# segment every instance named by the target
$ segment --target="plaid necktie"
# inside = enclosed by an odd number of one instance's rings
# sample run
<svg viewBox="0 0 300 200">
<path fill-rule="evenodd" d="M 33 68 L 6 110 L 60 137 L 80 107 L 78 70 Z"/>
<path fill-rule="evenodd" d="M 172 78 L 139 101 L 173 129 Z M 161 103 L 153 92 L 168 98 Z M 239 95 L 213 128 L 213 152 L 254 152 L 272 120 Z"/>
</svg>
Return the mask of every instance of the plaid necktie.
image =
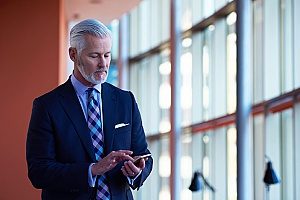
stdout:
<svg viewBox="0 0 300 200">
<path fill-rule="evenodd" d="M 87 111 L 88 115 L 87 119 L 88 123 L 88 127 L 89 127 L 95 154 L 96 158 L 97 162 L 98 161 L 104 157 L 103 153 L 104 147 L 104 141 L 101 123 L 101 116 L 100 107 L 99 103 L 96 98 L 97 92 L 94 88 L 89 88 L 88 90 L 87 88 L 88 96 L 88 100 Z M 101 175 L 103 176 L 98 176 L 98 181 L 97 194 L 96 199 L 99 200 L 108 200 L 110 199 L 110 195 L 106 175 Z"/>
</svg>

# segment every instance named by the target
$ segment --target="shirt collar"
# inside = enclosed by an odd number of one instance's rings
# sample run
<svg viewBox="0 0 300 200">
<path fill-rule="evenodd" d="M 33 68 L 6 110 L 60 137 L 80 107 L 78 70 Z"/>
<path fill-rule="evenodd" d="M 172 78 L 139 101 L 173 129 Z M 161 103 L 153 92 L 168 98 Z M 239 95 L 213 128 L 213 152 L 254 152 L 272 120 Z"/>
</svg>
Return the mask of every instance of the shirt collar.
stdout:
<svg viewBox="0 0 300 200">
<path fill-rule="evenodd" d="M 77 94 L 81 96 L 81 95 L 85 94 L 86 90 L 91 87 L 88 87 L 83 84 L 77 79 L 76 78 L 73 73 L 71 76 L 71 82 Z M 93 87 L 94 88 L 101 94 L 101 84 L 98 84 Z"/>
</svg>

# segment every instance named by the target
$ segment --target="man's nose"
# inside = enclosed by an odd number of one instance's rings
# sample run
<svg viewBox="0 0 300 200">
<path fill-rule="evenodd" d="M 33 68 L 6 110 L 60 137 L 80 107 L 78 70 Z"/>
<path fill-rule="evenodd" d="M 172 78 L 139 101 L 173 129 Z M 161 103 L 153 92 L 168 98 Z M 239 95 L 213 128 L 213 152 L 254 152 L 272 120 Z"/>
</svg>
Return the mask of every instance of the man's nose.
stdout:
<svg viewBox="0 0 300 200">
<path fill-rule="evenodd" d="M 98 66 L 102 67 L 105 66 L 105 58 L 104 57 L 100 57 L 99 61 Z"/>
</svg>

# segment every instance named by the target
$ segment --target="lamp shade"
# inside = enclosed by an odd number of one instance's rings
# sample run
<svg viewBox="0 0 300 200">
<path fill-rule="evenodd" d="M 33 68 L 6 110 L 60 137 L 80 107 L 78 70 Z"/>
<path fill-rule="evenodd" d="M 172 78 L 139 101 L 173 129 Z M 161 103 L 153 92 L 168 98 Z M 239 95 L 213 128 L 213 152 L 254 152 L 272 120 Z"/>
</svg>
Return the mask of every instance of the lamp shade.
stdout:
<svg viewBox="0 0 300 200">
<path fill-rule="evenodd" d="M 189 185 L 189 190 L 193 191 L 191 192 L 202 190 L 202 184 L 200 179 L 199 174 L 198 172 L 195 172 L 190 186 Z"/>
<path fill-rule="evenodd" d="M 275 184 L 279 183 L 280 181 L 275 172 L 272 166 L 272 162 L 270 160 L 267 164 L 267 165 L 263 181 L 264 181 L 264 183 L 268 185 Z"/>
</svg>

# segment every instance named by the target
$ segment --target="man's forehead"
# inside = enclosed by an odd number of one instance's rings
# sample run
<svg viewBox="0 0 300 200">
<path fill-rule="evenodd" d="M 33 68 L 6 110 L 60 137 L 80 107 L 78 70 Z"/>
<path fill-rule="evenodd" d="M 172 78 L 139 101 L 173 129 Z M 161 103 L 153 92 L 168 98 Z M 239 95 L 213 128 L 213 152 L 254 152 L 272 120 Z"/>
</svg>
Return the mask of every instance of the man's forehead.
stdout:
<svg viewBox="0 0 300 200">
<path fill-rule="evenodd" d="M 101 38 L 96 36 L 90 35 L 86 35 L 84 39 L 85 40 L 85 44 L 86 48 L 94 48 L 92 47 L 96 48 L 98 47 L 103 48 L 109 48 L 109 49 L 111 48 L 111 44 L 112 42 L 110 37 Z"/>
</svg>

